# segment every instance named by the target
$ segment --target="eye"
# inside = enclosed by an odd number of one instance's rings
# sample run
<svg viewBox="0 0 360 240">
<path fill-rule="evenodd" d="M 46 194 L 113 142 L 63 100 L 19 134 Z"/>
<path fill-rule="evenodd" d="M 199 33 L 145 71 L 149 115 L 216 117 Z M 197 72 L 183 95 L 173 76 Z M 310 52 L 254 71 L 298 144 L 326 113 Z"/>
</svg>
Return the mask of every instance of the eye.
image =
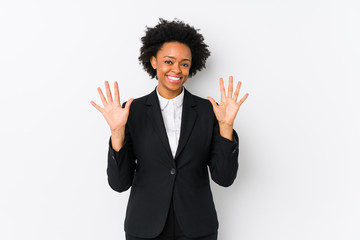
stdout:
<svg viewBox="0 0 360 240">
<path fill-rule="evenodd" d="M 168 60 L 163 61 L 167 64 L 172 64 L 172 61 Z"/>
<path fill-rule="evenodd" d="M 187 67 L 189 67 L 189 64 L 185 63 L 183 64 L 182 65 L 182 66 Z"/>
</svg>

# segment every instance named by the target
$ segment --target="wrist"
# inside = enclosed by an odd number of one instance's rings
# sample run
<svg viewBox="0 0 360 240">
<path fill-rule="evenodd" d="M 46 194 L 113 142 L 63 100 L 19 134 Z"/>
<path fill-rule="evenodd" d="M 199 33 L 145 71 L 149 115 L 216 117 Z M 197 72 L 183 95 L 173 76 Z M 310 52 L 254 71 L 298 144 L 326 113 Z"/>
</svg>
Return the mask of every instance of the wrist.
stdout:
<svg viewBox="0 0 360 240">
<path fill-rule="evenodd" d="M 119 135 L 124 134 L 125 130 L 125 126 L 122 127 L 114 129 L 109 129 L 111 130 L 111 134 L 114 135 Z"/>
<path fill-rule="evenodd" d="M 118 129 L 112 129 L 111 132 L 111 137 L 112 147 L 115 151 L 119 151 L 123 146 L 124 145 L 125 133 L 125 128 L 124 130 Z"/>
<path fill-rule="evenodd" d="M 233 129 L 233 123 L 219 122 L 219 124 L 220 128 L 231 129 Z"/>
<path fill-rule="evenodd" d="M 231 124 L 221 124 L 221 125 L 219 124 L 220 131 L 220 135 L 225 138 L 229 139 L 231 142 L 233 139 L 233 125 Z"/>
</svg>

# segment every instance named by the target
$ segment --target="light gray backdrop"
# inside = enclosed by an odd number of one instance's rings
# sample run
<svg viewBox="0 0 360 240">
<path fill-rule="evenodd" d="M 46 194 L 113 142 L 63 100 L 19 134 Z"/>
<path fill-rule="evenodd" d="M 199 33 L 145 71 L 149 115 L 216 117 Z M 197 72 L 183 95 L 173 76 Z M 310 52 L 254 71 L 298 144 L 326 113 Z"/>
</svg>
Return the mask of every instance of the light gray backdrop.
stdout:
<svg viewBox="0 0 360 240">
<path fill-rule="evenodd" d="M 101 103 L 96 89 L 99 85 L 104 89 L 104 80 L 119 82 L 122 101 L 149 93 L 156 85 L 156 80 L 151 80 L 138 63 L 140 40 L 146 25 L 154 26 L 160 17 L 171 20 L 176 17 L 201 29 L 212 54 L 205 69 L 185 85 L 189 91 L 202 97 L 211 96 L 219 100 L 218 78 L 231 76 L 243 82 L 241 94 L 250 93 L 237 116 L 235 127 L 240 137 L 240 167 L 236 181 L 230 188 L 224 188 L 211 184 L 220 221 L 219 239 L 223 240 L 360 239 L 360 179 L 359 126 L 360 6 L 359 1 L 334 0 L 270 1 L 261 0 L 227 1 L 73 1 L 4 1 L 0 2 L 0 77 L 1 81 L 0 154 L 0 239 L 9 240 L 75 240 L 124 239 L 123 222 L 129 191 L 121 194 L 112 191 L 107 183 L 106 169 L 109 129 L 101 114 L 90 105 L 90 100 Z"/>
</svg>

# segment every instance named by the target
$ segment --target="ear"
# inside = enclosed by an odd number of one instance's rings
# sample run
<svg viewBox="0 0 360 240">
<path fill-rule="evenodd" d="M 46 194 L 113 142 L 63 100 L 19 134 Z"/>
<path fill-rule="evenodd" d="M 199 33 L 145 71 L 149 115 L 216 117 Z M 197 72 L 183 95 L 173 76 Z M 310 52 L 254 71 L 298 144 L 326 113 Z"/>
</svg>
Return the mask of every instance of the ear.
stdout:
<svg viewBox="0 0 360 240">
<path fill-rule="evenodd" d="M 150 58 L 150 62 L 153 68 L 156 69 L 157 67 L 156 62 L 156 58 L 157 57 L 153 56 Z"/>
</svg>

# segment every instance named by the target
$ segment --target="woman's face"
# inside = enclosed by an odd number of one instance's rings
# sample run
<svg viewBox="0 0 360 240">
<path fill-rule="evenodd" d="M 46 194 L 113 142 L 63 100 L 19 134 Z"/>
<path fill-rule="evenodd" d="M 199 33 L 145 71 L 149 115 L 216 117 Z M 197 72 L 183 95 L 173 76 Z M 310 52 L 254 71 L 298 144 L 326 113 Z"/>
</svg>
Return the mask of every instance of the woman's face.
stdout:
<svg viewBox="0 0 360 240">
<path fill-rule="evenodd" d="M 170 99 L 175 97 L 180 94 L 182 90 L 182 86 L 186 81 L 188 77 L 191 65 L 191 61 L 192 57 L 190 48 L 186 45 L 182 43 L 176 42 L 167 42 L 158 50 L 156 58 L 155 56 L 151 57 L 150 61 L 153 68 L 156 69 L 158 81 L 158 90 L 160 95 L 165 98 Z"/>
</svg>

